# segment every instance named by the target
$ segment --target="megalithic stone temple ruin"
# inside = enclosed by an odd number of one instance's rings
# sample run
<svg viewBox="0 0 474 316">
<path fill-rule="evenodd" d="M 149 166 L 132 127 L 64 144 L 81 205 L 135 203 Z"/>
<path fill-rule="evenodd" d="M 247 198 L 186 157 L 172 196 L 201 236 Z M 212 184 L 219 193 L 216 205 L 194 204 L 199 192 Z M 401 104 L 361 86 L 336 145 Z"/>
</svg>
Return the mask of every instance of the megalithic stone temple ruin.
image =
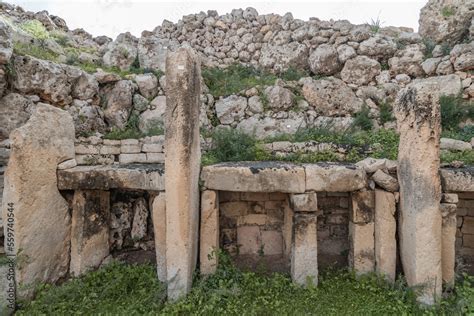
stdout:
<svg viewBox="0 0 474 316">
<path fill-rule="evenodd" d="M 0 203 L 1 207 L 0 258 L 0 314 L 14 313 L 16 299 L 32 299 L 37 283 L 55 284 L 98 269 L 115 260 L 153 263 L 159 281 L 166 285 L 170 302 L 186 296 L 192 289 L 193 275 L 209 276 L 216 272 L 224 252 L 238 268 L 287 273 L 299 286 L 318 286 L 318 274 L 329 267 L 346 268 L 360 275 L 375 273 L 394 283 L 401 276 L 416 292 L 419 303 L 433 305 L 440 299 L 443 290 L 455 286 L 455 270 L 474 264 L 474 130 L 472 113 L 474 93 L 474 7 L 464 0 L 430 0 L 421 11 L 419 33 L 405 27 L 352 24 L 347 21 L 298 20 L 291 15 L 259 14 L 254 8 L 236 9 L 223 16 L 212 10 L 185 16 L 177 23 L 166 21 L 152 31 L 144 31 L 139 38 L 125 32 L 113 40 L 105 36 L 94 37 L 81 29 L 70 30 L 64 20 L 45 11 L 34 13 L 4 2 L 0 3 Z M 442 9 L 449 5 L 454 15 Z"/>
</svg>

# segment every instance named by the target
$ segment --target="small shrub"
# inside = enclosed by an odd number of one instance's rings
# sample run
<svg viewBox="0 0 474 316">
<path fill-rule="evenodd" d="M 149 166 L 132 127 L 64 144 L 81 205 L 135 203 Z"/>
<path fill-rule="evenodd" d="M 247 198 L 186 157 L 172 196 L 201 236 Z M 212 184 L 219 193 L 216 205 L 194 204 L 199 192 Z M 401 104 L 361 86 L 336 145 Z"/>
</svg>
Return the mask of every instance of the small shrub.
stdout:
<svg viewBox="0 0 474 316">
<path fill-rule="evenodd" d="M 209 89 L 210 93 L 215 97 L 226 96 L 260 85 L 272 85 L 276 79 L 275 75 L 256 69 L 252 67 L 239 64 L 234 64 L 224 69 L 218 68 L 207 68 L 203 69 L 202 74 L 205 83 Z"/>
<path fill-rule="evenodd" d="M 40 46 L 34 45 L 29 45 L 20 43 L 16 42 L 18 43 L 14 43 L 14 53 L 18 55 L 23 55 L 23 56 L 27 55 L 32 56 L 36 58 L 57 62 L 58 58 L 58 55 Z"/>
<path fill-rule="evenodd" d="M 461 161 L 468 165 L 473 165 L 474 163 L 474 150 L 468 150 L 466 151 L 458 152 L 442 151 L 441 154 L 441 161 L 446 163 L 450 163 L 454 161 Z"/>
<path fill-rule="evenodd" d="M 20 29 L 27 33 L 33 37 L 41 41 L 43 41 L 49 38 L 50 38 L 49 32 L 47 30 L 41 22 L 37 20 L 30 20 L 20 24 Z"/>
<path fill-rule="evenodd" d="M 251 161 L 256 160 L 257 152 L 258 151 L 257 140 L 251 135 L 237 129 L 218 129 L 213 132 L 211 137 L 212 139 L 213 148 L 205 154 L 208 160 L 219 162 L 232 161 Z"/>
<path fill-rule="evenodd" d="M 432 58 L 433 56 L 432 52 L 436 46 L 436 43 L 430 39 L 426 38 L 423 39 L 424 49 L 424 57 L 425 59 Z"/>
<path fill-rule="evenodd" d="M 473 138 L 474 138 L 474 125 L 467 125 L 462 128 L 459 129 L 445 130 L 442 131 L 442 137 L 456 139 L 468 142 Z"/>
<path fill-rule="evenodd" d="M 362 130 L 367 131 L 372 129 L 373 127 L 373 123 L 370 117 L 369 118 L 370 110 L 366 105 L 364 105 L 361 110 L 354 115 L 354 120 L 352 126 L 353 128 Z"/>
<path fill-rule="evenodd" d="M 386 123 L 387 122 L 393 121 L 394 119 L 391 105 L 385 102 L 384 102 L 379 105 L 380 112 L 380 120 L 382 125 Z"/>
<path fill-rule="evenodd" d="M 474 120 L 474 104 L 471 102 L 463 100 L 460 96 L 440 96 L 441 119 L 441 123 L 444 130 L 450 130 L 457 129 L 460 123 L 465 119 L 469 118 Z"/>
<path fill-rule="evenodd" d="M 455 14 L 455 10 L 453 6 L 446 5 L 448 6 L 444 6 L 441 10 L 441 13 L 443 17 L 449 17 L 454 15 Z"/>
</svg>

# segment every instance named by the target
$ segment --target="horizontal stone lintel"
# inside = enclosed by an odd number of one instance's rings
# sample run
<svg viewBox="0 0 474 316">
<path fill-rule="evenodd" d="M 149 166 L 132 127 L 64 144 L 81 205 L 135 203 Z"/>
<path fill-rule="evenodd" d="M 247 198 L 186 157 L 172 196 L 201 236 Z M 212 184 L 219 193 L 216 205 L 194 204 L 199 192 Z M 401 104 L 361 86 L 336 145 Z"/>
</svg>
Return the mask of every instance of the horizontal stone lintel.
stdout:
<svg viewBox="0 0 474 316">
<path fill-rule="evenodd" d="M 98 190 L 121 189 L 132 189 L 156 191 L 162 191 L 165 189 L 164 182 L 165 178 L 164 173 L 164 164 L 129 164 L 127 165 L 82 166 L 79 166 L 64 170 L 58 170 L 58 186 L 59 190 L 77 190 L 81 189 Z"/>
<path fill-rule="evenodd" d="M 223 163 L 202 167 L 201 178 L 206 189 L 241 192 L 268 192 L 303 193 L 308 191 L 329 192 L 350 192 L 359 190 L 365 187 L 367 182 L 367 177 L 364 171 L 352 164 L 330 163 L 304 164 L 297 164 L 277 162 L 237 162 L 233 163 Z M 164 191 L 164 164 L 129 164 L 127 165 L 86 166 L 79 166 L 64 170 L 58 170 L 58 186 L 60 190 L 90 189 L 105 190 L 117 188 L 151 190 Z M 474 192 L 474 166 L 464 168 L 441 168 L 440 173 L 444 192 Z"/>
</svg>

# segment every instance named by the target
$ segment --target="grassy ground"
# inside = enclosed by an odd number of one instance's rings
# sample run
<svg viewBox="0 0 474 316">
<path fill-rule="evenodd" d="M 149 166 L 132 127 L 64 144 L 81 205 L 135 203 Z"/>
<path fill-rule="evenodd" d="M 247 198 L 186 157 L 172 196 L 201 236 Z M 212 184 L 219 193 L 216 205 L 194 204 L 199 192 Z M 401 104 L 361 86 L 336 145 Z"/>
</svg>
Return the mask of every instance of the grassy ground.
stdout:
<svg viewBox="0 0 474 316">
<path fill-rule="evenodd" d="M 227 263 L 220 266 L 216 274 L 208 278 L 195 277 L 193 291 L 185 298 L 174 303 L 166 302 L 165 287 L 156 280 L 155 268 L 150 265 L 140 265 L 134 266 L 115 263 L 78 279 L 71 280 L 60 286 L 43 286 L 35 300 L 27 304 L 22 304 L 16 315 L 252 315 L 366 315 L 395 314 L 460 315 L 474 312 L 474 290 L 471 286 L 473 279 L 466 276 L 458 282 L 451 296 L 440 301 L 433 309 L 423 309 L 415 303 L 413 291 L 407 288 L 403 282 L 399 281 L 392 285 L 374 275 L 357 278 L 354 274 L 346 271 L 332 271 L 321 274 L 318 287 L 310 285 L 306 288 L 293 284 L 288 276 L 280 274 L 266 275 L 240 271 Z"/>
</svg>

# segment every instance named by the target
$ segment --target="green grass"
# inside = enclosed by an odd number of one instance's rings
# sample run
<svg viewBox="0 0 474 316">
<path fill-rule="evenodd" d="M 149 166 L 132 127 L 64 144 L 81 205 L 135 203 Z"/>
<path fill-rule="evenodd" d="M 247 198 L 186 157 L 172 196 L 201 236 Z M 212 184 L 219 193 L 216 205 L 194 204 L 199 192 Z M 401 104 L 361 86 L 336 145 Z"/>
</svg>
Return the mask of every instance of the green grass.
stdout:
<svg viewBox="0 0 474 316">
<path fill-rule="evenodd" d="M 311 163 L 327 161 L 340 162 L 356 162 L 368 157 L 397 160 L 399 137 L 394 130 L 383 129 L 366 131 L 362 130 L 356 131 L 351 129 L 343 132 L 336 132 L 329 128 L 303 128 L 292 134 L 283 134 L 262 140 L 256 139 L 254 135 L 235 129 L 227 129 L 217 130 L 207 136 L 211 136 L 213 141 L 213 148 L 202 155 L 202 164 L 207 165 L 221 162 L 238 161 L 284 161 L 298 163 Z M 335 151 L 329 150 L 312 153 L 298 152 L 292 153 L 283 157 L 275 155 L 265 149 L 263 144 L 278 141 L 301 142 L 314 141 L 320 143 L 331 143 L 344 146 L 347 154 L 343 155 Z M 441 157 L 442 162 L 450 162 L 458 160 L 470 165 L 474 164 L 474 150 L 462 152 L 442 152 Z M 443 137 L 448 137 L 467 140 L 474 131 L 474 126 L 469 126 L 464 128 L 462 133 L 452 131 L 449 135 L 444 134 Z"/>
<path fill-rule="evenodd" d="M 165 287 L 157 281 L 155 267 L 148 265 L 127 265 L 115 263 L 79 278 L 70 280 L 59 286 L 40 286 L 38 296 L 31 303 L 21 303 L 17 315 L 380 315 L 392 314 L 403 315 L 414 314 L 439 315 L 466 314 L 474 311 L 474 290 L 472 286 L 473 278 L 466 275 L 459 278 L 452 296 L 442 300 L 434 308 L 424 309 L 415 303 L 413 290 L 408 288 L 402 278 L 393 284 L 386 283 L 382 278 L 372 274 L 366 276 L 356 277 L 354 273 L 343 270 L 331 270 L 320 273 L 318 286 L 308 283 L 306 288 L 294 284 L 286 274 L 261 274 L 240 271 L 231 264 L 229 257 L 220 255 L 220 264 L 215 274 L 209 277 L 201 277 L 196 274 L 192 291 L 188 296 L 174 303 L 165 301 Z"/>
<path fill-rule="evenodd" d="M 164 286 L 157 281 L 155 267 L 148 265 L 129 266 L 115 263 L 77 279 L 73 279 L 60 286 L 43 285 L 34 301 L 27 303 L 22 303 L 16 315 L 105 315 L 142 315 L 160 309 L 165 299 Z"/>
<path fill-rule="evenodd" d="M 442 137 L 456 139 L 468 142 L 470 142 L 473 137 L 474 139 L 474 125 L 467 125 L 462 128 L 455 129 L 451 130 L 443 130 L 442 133 Z"/>
<path fill-rule="evenodd" d="M 395 119 L 392 112 L 392 106 L 389 104 L 385 102 L 382 102 L 379 106 L 380 112 L 379 116 L 381 124 L 383 125 L 384 124 L 387 122 L 394 121 Z"/>
<path fill-rule="evenodd" d="M 371 130 L 373 127 L 373 123 L 370 117 L 369 118 L 370 110 L 367 105 L 364 104 L 364 105 L 361 110 L 356 113 L 355 113 L 353 122 L 352 127 L 355 128 L 366 131 Z"/>
</svg>

